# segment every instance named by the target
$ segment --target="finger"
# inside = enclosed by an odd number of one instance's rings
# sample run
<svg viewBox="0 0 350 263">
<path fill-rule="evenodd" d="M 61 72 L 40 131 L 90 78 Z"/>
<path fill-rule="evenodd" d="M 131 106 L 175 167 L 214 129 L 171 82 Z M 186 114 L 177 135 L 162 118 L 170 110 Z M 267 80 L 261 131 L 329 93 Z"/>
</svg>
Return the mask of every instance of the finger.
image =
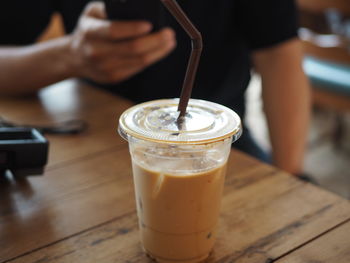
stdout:
<svg viewBox="0 0 350 263">
<path fill-rule="evenodd" d="M 154 50 L 150 52 L 140 55 L 139 60 L 141 61 L 141 65 L 143 65 L 146 67 L 152 64 L 153 64 L 167 56 L 175 47 L 176 46 L 176 42 L 174 41 L 169 41 L 171 42 L 167 42 L 167 44 L 160 48 Z"/>
<path fill-rule="evenodd" d="M 146 21 L 138 21 L 134 20 L 136 21 L 115 21 L 111 22 L 109 31 L 111 39 L 116 40 L 123 40 L 131 38 L 139 37 L 143 35 L 151 32 L 152 28 L 152 24 Z"/>
<path fill-rule="evenodd" d="M 132 57 L 141 55 L 156 49 L 160 49 L 171 42 L 175 42 L 175 36 L 174 32 L 170 29 L 165 29 L 160 32 L 151 34 L 137 38 L 137 39 L 120 42 L 116 43 L 103 41 L 98 41 L 93 44 L 93 52 L 95 57 L 99 57 L 102 59 L 106 56 L 114 56 L 116 55 L 124 57 Z"/>
<path fill-rule="evenodd" d="M 131 40 L 118 43 L 118 51 L 121 55 L 126 56 L 138 56 L 157 49 L 160 49 L 171 43 L 175 42 L 175 34 L 173 30 L 169 29 L 165 29 L 156 33 L 150 34 Z"/>
<path fill-rule="evenodd" d="M 107 82 L 119 82 L 125 80 L 142 71 L 147 67 L 152 64 L 156 62 L 166 56 L 175 46 L 175 44 L 171 44 L 161 49 L 157 50 L 146 55 L 130 58 L 124 58 L 112 59 L 104 63 L 104 65 L 99 67 L 96 72 L 100 72 L 97 77 L 102 78 L 100 81 Z"/>
<path fill-rule="evenodd" d="M 176 44 L 174 42 L 170 42 L 161 48 L 153 50 L 153 51 L 137 56 L 126 58 L 120 58 L 115 60 L 116 62 L 115 67 L 116 71 L 130 71 L 130 69 L 134 69 L 136 71 L 141 70 L 160 60 L 170 53 L 174 48 Z"/>
<path fill-rule="evenodd" d="M 81 24 L 82 29 L 85 33 L 87 38 L 92 39 L 117 40 L 123 40 L 137 37 L 141 36 L 150 32 L 152 28 L 151 24 L 148 22 L 140 21 L 124 22 L 116 21 L 114 22 L 106 20 L 98 19 L 91 17 L 86 17 Z"/>
<path fill-rule="evenodd" d="M 93 79 L 98 82 L 103 83 L 117 83 L 131 77 L 144 69 L 144 67 L 141 67 L 140 64 L 135 61 L 127 60 L 128 61 L 114 60 L 107 64 L 107 62 L 104 66 L 93 69 L 90 74 L 92 78 Z"/>
</svg>

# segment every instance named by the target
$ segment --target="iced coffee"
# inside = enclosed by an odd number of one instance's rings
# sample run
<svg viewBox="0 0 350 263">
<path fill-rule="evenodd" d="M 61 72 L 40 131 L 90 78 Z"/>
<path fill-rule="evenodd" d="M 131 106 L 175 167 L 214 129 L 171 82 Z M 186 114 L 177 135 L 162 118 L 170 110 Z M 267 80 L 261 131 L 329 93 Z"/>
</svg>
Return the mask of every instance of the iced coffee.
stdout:
<svg viewBox="0 0 350 263">
<path fill-rule="evenodd" d="M 196 100 L 190 100 L 187 116 L 181 128 L 176 122 L 177 112 L 176 108 L 177 100 L 160 100 L 139 105 L 125 112 L 120 120 L 120 134 L 128 140 L 131 154 L 137 207 L 141 239 L 144 250 L 158 262 L 199 262 L 207 258 L 214 245 L 220 209 L 220 203 L 225 177 L 226 167 L 232 141 L 238 138 L 241 131 L 239 118 L 233 111 L 214 103 Z"/>
</svg>

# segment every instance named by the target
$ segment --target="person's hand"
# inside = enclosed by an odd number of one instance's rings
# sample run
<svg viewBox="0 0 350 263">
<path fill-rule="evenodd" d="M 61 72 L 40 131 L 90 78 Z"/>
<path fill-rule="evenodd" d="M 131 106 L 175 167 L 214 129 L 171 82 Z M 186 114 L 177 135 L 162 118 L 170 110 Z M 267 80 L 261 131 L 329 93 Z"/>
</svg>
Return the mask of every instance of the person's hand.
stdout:
<svg viewBox="0 0 350 263">
<path fill-rule="evenodd" d="M 106 19 L 106 15 L 103 2 L 93 2 L 88 5 L 81 16 L 77 27 L 71 36 L 70 47 L 70 63 L 75 76 L 88 78 L 101 83 L 106 83 L 119 82 L 127 79 L 168 55 L 174 48 L 176 44 L 174 31 L 168 28 L 155 33 L 149 33 L 152 29 L 152 25 L 145 21 L 110 21 Z"/>
</svg>

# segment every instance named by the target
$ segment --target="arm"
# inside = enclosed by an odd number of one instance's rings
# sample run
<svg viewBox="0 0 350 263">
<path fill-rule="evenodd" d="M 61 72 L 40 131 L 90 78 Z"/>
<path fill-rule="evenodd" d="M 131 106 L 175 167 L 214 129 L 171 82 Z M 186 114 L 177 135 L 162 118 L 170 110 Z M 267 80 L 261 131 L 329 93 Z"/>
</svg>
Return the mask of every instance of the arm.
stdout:
<svg viewBox="0 0 350 263">
<path fill-rule="evenodd" d="M 26 47 L 4 47 L 0 48 L 0 94 L 20 94 L 31 93 L 35 91 L 39 88 L 73 76 L 73 71 L 70 62 L 68 46 L 69 38 L 64 36 L 63 38 L 44 43 L 31 45 Z"/>
<path fill-rule="evenodd" d="M 113 22 L 106 20 L 104 5 L 99 2 L 93 2 L 87 6 L 80 19 L 77 28 L 71 35 L 47 42 L 24 47 L 0 47 L 0 94 L 22 94 L 34 92 L 40 88 L 69 77 L 85 77 L 101 83 L 114 83 L 122 81 L 145 69 L 168 54 L 175 46 L 175 39 L 173 31 L 169 29 L 150 34 L 151 26 L 146 22 L 131 21 L 127 22 Z"/>
<path fill-rule="evenodd" d="M 276 166 L 293 174 L 297 174 L 302 172 L 304 154 L 310 115 L 310 89 L 307 79 L 302 70 L 302 50 L 300 42 L 296 39 L 293 39 L 276 46 L 266 49 L 256 51 L 253 55 L 253 60 L 256 70 L 261 74 L 263 90 L 262 91 L 264 106 L 268 123 L 273 151 L 273 159 Z"/>
</svg>

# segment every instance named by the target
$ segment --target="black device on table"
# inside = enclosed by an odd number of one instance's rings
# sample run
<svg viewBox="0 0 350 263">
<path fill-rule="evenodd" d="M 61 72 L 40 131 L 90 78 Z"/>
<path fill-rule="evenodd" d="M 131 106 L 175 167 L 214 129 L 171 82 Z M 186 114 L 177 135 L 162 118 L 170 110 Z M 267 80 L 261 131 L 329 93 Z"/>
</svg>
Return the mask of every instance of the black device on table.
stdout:
<svg viewBox="0 0 350 263">
<path fill-rule="evenodd" d="M 106 8 L 106 12 L 109 19 L 114 20 L 144 20 L 152 23 L 153 27 L 153 31 L 157 31 L 164 26 L 164 19 L 163 17 L 164 13 L 163 6 L 160 0 L 104 0 Z"/>
<path fill-rule="evenodd" d="M 12 128 L 0 128 L 0 175 L 8 170 L 15 176 L 41 175 L 47 162 L 49 142 L 42 136 L 38 130 L 31 128 Z"/>
</svg>

